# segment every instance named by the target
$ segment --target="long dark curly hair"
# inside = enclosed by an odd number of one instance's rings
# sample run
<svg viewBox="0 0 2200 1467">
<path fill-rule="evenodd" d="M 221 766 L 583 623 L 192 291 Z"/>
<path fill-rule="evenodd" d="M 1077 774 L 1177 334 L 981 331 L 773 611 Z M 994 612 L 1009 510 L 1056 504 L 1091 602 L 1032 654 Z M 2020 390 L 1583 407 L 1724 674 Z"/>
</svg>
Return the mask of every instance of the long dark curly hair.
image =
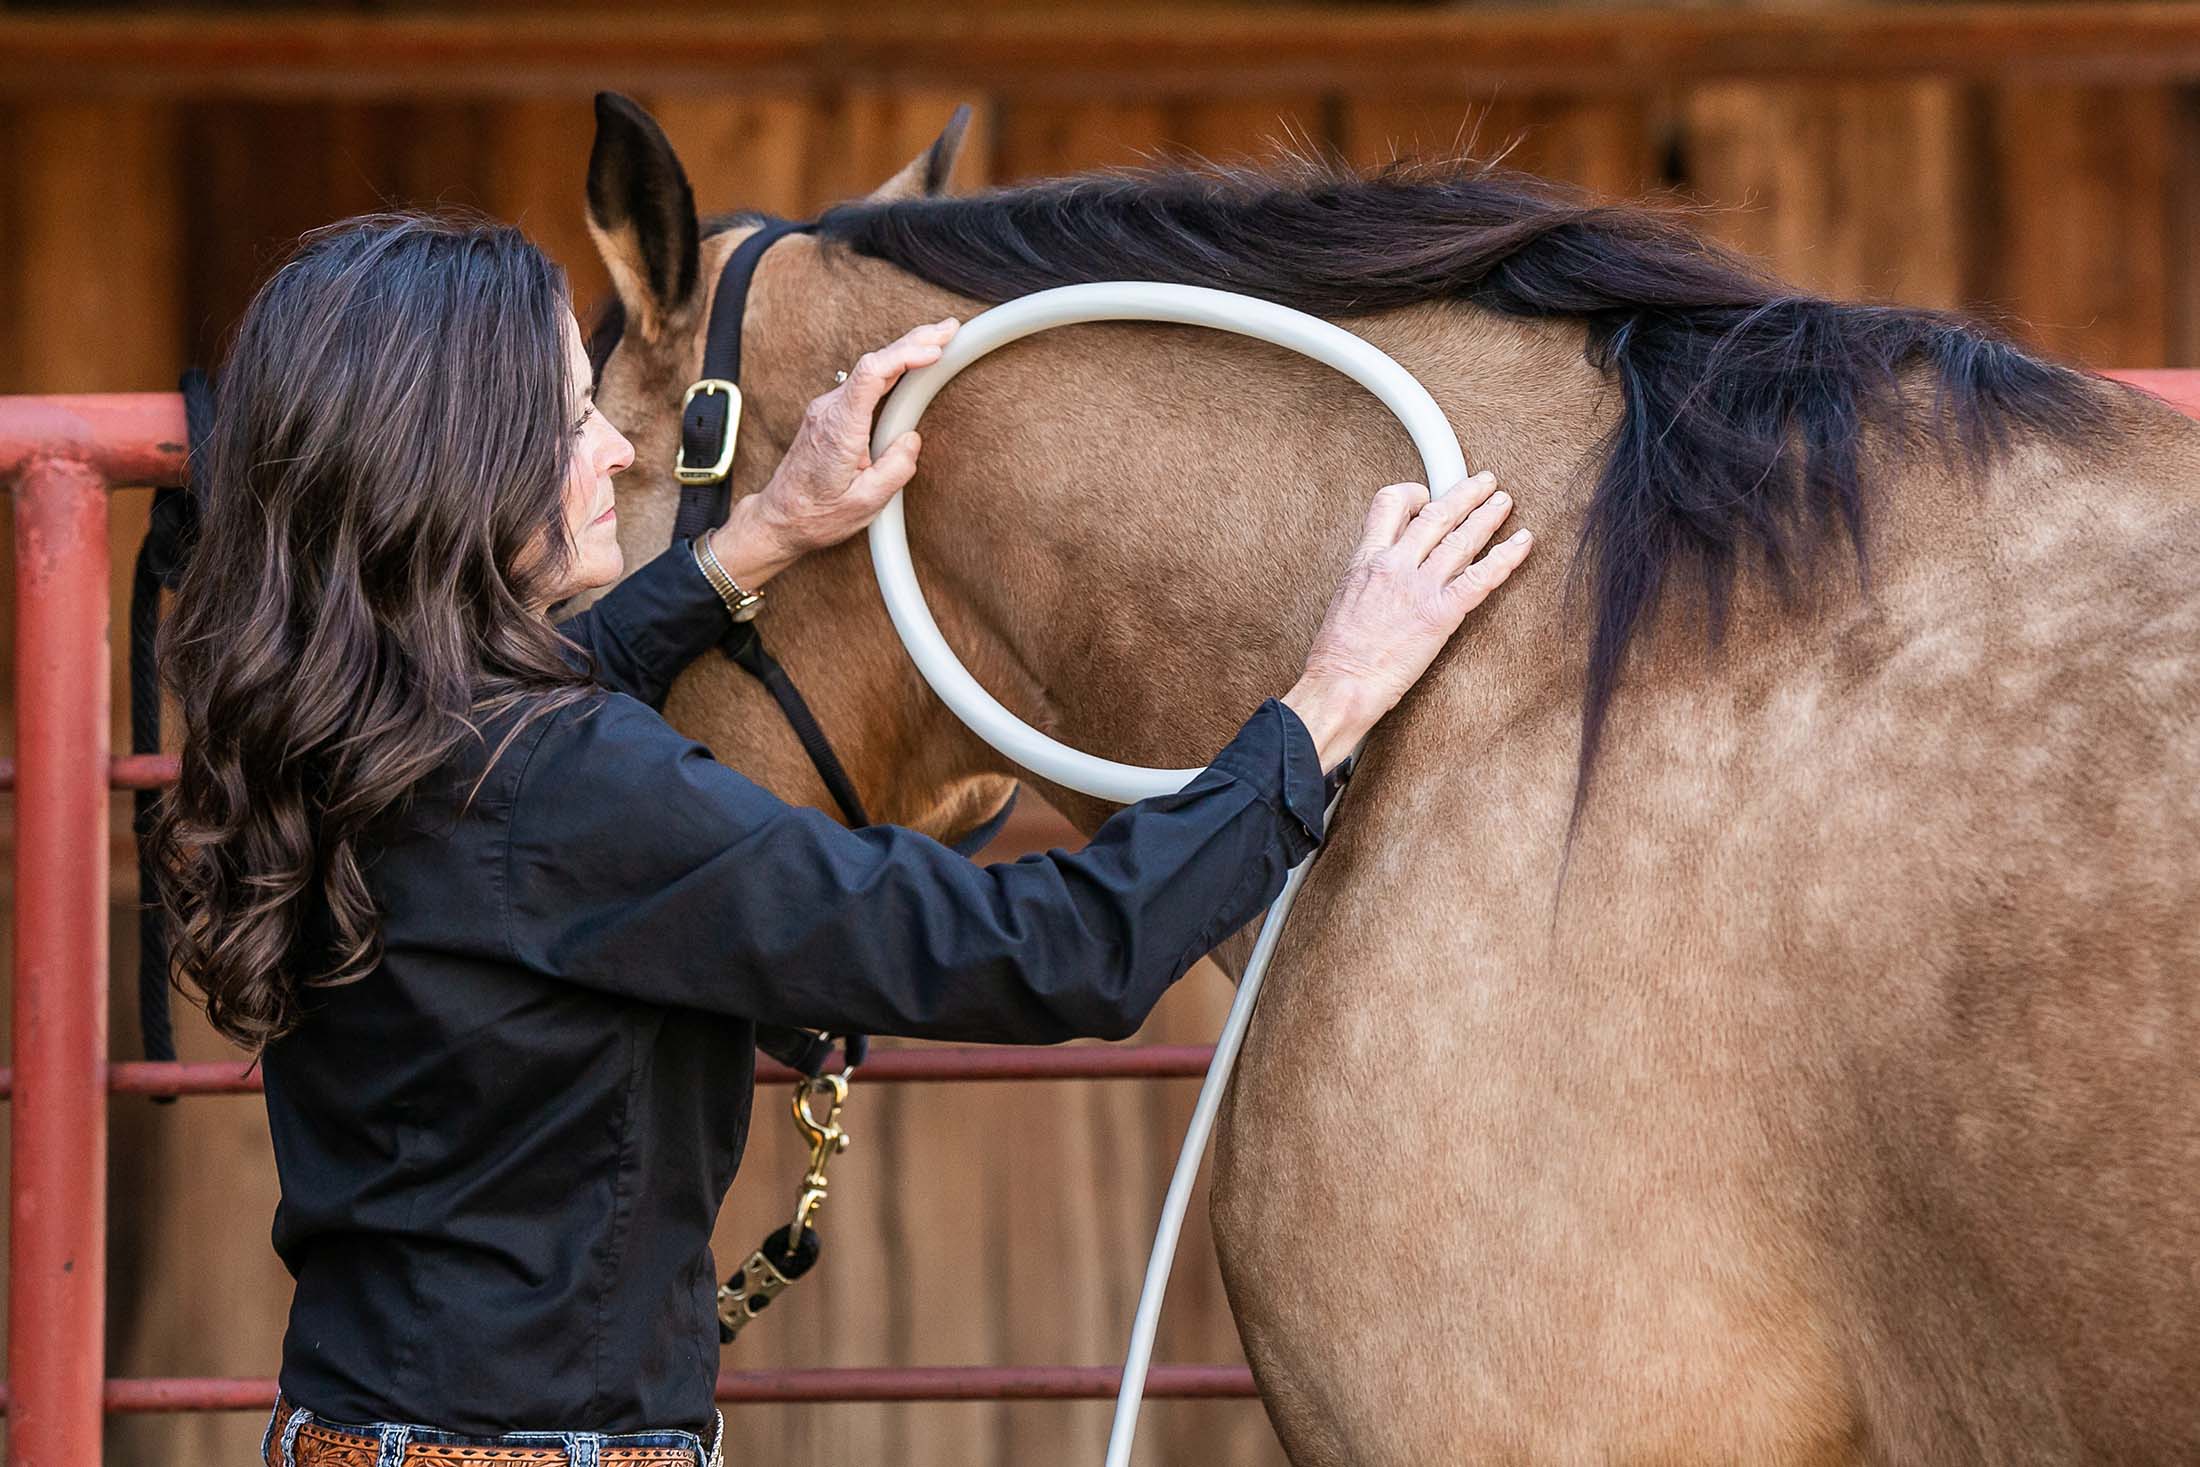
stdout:
<svg viewBox="0 0 2200 1467">
<path fill-rule="evenodd" d="M 235 327 L 216 379 L 216 416 L 196 474 L 205 494 L 199 531 L 157 648 L 163 684 L 181 704 L 181 777 L 159 802 L 151 833 L 176 987 L 199 992 L 212 1027 L 254 1052 L 299 1023 L 303 988 L 362 979 L 381 957 L 381 921 L 363 871 L 374 826 L 494 714 L 524 704 L 498 749 L 537 717 L 588 693 L 588 677 L 543 612 L 574 554 L 564 528 L 563 491 L 574 446 L 565 424 L 574 395 L 563 320 L 571 304 L 565 273 L 519 231 L 466 210 L 374 212 L 311 230 L 258 290 Z"/>
</svg>

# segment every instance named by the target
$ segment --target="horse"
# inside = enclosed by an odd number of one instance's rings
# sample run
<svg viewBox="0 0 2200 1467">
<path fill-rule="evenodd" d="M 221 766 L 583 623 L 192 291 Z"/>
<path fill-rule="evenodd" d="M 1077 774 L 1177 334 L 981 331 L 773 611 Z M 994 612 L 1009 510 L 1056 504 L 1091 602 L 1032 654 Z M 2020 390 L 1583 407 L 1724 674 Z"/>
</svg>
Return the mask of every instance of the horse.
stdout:
<svg viewBox="0 0 2200 1467">
<path fill-rule="evenodd" d="M 1482 608 L 1370 741 L 1281 946 L 1219 1131 L 1210 1206 L 1228 1299 L 1268 1414 L 1292 1462 L 2020 1463 L 2200 1460 L 2200 680 L 2200 429 L 2139 391 L 2042 359 L 1967 317 L 1811 297 L 1698 235 L 1677 210 L 1598 199 L 1493 166 L 1412 159 L 1368 174 L 1307 153 L 1253 166 L 1178 162 L 949 195 L 962 113 L 905 169 L 764 254 L 747 300 L 736 495 L 757 491 L 833 371 L 911 326 L 1058 284 L 1140 277 L 1243 290 L 1345 323 L 1415 373 L 1545 547 Z M 1352 383 L 1268 343 L 1166 324 L 1104 322 L 1039 333 L 957 378 L 933 404 L 907 506 L 912 549 L 933 609 L 974 675 L 1019 716 L 1074 745 L 1142 765 L 1197 765 L 1296 671 L 1373 487 L 1419 473 L 1403 430 Z M 644 109 L 602 93 L 586 210 L 617 295 L 591 337 L 601 403 L 637 445 L 617 498 L 629 566 L 666 549 L 675 515 L 677 422 L 724 259 L 759 216 L 698 213 L 679 157 Z M 949 716 L 900 653 L 858 541 L 805 560 L 773 584 L 765 636 L 811 701 L 874 817 L 946 835 L 998 808 L 1017 773 Z M 833 807 L 766 695 L 718 657 L 674 685 L 669 721 L 786 798 Z M 1044 796 L 1089 832 L 1111 807 L 1042 783 Z"/>
</svg>

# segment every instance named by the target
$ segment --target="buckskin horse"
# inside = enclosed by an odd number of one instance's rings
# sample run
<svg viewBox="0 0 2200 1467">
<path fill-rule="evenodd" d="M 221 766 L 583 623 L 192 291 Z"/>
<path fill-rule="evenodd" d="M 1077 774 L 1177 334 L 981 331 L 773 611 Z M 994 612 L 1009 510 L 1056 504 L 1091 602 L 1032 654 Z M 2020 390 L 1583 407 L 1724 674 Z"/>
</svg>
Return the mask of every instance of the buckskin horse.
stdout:
<svg viewBox="0 0 2200 1467">
<path fill-rule="evenodd" d="M 2200 563 L 2200 429 L 2139 392 L 2038 358 L 1961 317 L 1812 298 L 1698 236 L 1673 213 L 1600 201 L 1496 167 L 1412 162 L 1366 176 L 1322 159 L 1118 170 L 945 197 L 964 117 L 876 194 L 831 209 L 763 254 L 745 308 L 744 429 L 731 489 L 753 493 L 836 368 L 912 325 L 1064 283 L 1142 277 L 1246 291 L 1347 323 L 1417 374 L 1544 544 L 1375 735 L 1285 940 L 1222 1125 L 1211 1206 L 1229 1298 L 1270 1416 L 1293 1462 L 2169 1462 L 2200 1458 Z M 934 404 L 908 506 L 913 548 L 933 608 L 972 671 L 1021 717 L 1078 746 L 1143 765 L 1195 765 L 1298 666 L 1372 487 L 1419 472 L 1402 430 L 1352 383 L 1274 346 L 1193 328 L 1110 322 L 1040 333 L 957 379 Z M 723 262 L 758 216 L 699 217 L 675 150 L 640 107 L 601 95 L 586 207 L 618 297 L 594 335 L 600 400 L 638 446 L 618 501 L 630 566 L 670 543 L 679 413 Z M 773 585 L 768 640 L 808 695 L 874 817 L 948 833 L 998 807 L 1014 774 L 930 697 L 898 649 L 859 542 L 813 557 Z M 706 658 L 673 689 L 666 716 L 755 779 L 832 808 L 766 695 L 722 658 Z M 1043 791 L 1088 830 L 1105 806 Z"/>
</svg>

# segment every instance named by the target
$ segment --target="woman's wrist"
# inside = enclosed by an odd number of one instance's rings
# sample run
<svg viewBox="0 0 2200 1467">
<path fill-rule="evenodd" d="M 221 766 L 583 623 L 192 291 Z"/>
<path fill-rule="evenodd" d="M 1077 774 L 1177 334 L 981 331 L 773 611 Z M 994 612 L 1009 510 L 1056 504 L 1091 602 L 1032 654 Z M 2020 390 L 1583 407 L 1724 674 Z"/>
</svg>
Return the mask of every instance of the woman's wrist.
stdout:
<svg viewBox="0 0 2200 1467">
<path fill-rule="evenodd" d="M 726 521 L 710 533 L 710 547 L 728 574 L 743 590 L 754 591 L 799 559 L 804 550 L 791 544 L 791 539 L 782 528 L 774 524 L 761 495 L 748 495 L 735 503 Z"/>
<path fill-rule="evenodd" d="M 1307 674 L 1281 699 L 1304 723 L 1315 744 L 1323 773 L 1328 774 L 1361 743 L 1378 718 L 1381 710 L 1371 710 L 1365 693 L 1355 684 Z"/>
</svg>

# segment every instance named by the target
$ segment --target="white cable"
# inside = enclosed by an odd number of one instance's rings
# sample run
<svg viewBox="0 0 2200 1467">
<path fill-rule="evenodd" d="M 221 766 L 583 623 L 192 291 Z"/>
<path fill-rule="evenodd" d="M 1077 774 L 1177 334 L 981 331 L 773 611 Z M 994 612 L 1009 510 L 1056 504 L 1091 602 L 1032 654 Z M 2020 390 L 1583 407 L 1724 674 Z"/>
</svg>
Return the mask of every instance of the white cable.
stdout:
<svg viewBox="0 0 2200 1467">
<path fill-rule="evenodd" d="M 1227 1015 L 1199 1093 L 1165 1198 L 1133 1323 L 1106 1455 L 1107 1467 L 1129 1467 L 1143 1395 L 1173 1259 L 1203 1157 L 1270 961 L 1302 882 L 1313 863 L 1311 857 L 1292 868 L 1279 895 L 1266 914 Z"/>
<path fill-rule="evenodd" d="M 1444 414 L 1424 388 L 1386 353 L 1332 323 L 1272 302 L 1218 290 L 1158 282 L 1118 281 L 1059 287 L 996 305 L 961 325 L 938 361 L 905 374 L 881 406 L 871 442 L 874 459 L 916 423 L 937 392 L 967 365 L 1008 343 L 1049 327 L 1102 320 L 1149 320 L 1205 326 L 1264 339 L 1325 362 L 1368 387 L 1404 424 L 1423 461 L 1426 484 L 1438 496 L 1466 477 L 1464 456 Z M 1107 760 L 1064 746 L 1010 713 L 972 677 L 943 637 L 916 581 L 899 495 L 870 526 L 874 569 L 895 628 L 923 676 L 952 711 L 986 742 L 1021 767 L 1067 788 L 1123 803 L 1177 790 L 1204 771 L 1154 769 Z M 1129 1467 L 1137 1421 L 1173 1258 L 1199 1167 L 1269 964 L 1300 886 L 1312 864 L 1311 857 L 1293 868 L 1263 922 L 1220 1035 L 1166 1194 L 1131 1333 L 1106 1458 L 1107 1467 Z"/>
</svg>

